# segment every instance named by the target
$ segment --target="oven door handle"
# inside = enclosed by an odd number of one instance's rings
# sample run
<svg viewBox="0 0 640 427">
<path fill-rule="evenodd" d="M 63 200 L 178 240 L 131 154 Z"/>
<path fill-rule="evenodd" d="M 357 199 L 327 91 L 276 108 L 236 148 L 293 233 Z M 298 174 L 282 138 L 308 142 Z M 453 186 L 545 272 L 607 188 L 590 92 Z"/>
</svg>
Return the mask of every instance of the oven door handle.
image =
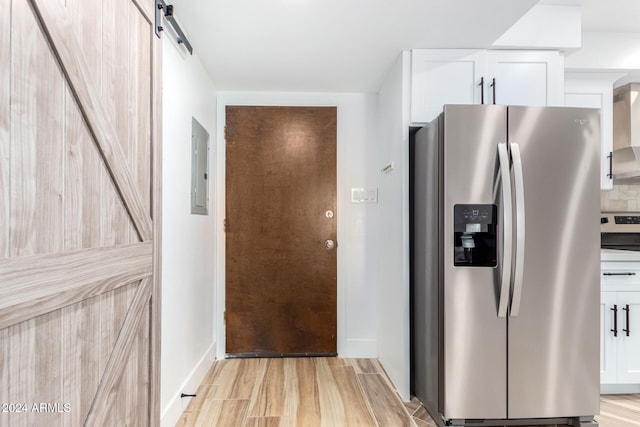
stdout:
<svg viewBox="0 0 640 427">
<path fill-rule="evenodd" d="M 636 272 L 605 272 L 604 271 L 603 276 L 635 276 L 636 274 Z"/>
</svg>

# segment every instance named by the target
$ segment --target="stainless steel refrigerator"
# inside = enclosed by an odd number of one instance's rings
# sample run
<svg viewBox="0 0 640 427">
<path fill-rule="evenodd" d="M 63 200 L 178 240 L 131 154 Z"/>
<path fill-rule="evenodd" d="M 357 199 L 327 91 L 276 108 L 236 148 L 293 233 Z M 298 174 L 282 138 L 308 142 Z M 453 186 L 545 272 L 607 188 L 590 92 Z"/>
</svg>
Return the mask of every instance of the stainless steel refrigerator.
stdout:
<svg viewBox="0 0 640 427">
<path fill-rule="evenodd" d="M 412 390 L 440 425 L 497 425 L 548 424 L 598 425 L 592 419 L 599 411 L 599 220 L 600 210 L 599 169 L 600 135 L 598 109 L 480 105 L 447 105 L 439 117 L 416 133 L 411 155 L 412 305 Z"/>
</svg>

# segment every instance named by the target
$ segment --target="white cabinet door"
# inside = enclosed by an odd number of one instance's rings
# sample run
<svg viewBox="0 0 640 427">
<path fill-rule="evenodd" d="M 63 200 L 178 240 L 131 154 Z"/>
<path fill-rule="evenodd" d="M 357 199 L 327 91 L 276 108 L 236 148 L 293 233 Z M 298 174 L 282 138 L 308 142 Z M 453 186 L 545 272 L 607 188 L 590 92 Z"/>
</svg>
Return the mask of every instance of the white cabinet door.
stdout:
<svg viewBox="0 0 640 427">
<path fill-rule="evenodd" d="M 504 105 L 564 105 L 564 58 L 556 51 L 497 51 L 454 49 L 417 49 L 412 51 L 411 80 L 411 122 L 417 124 L 430 122 L 441 112 L 444 104 L 487 104 L 496 103 Z"/>
<path fill-rule="evenodd" d="M 434 119 L 441 111 L 444 104 L 474 104 L 481 103 L 481 89 L 480 84 L 485 65 L 485 56 L 484 51 L 462 49 L 458 50 L 422 50 L 412 50 L 411 71 L 411 122 L 416 123 L 427 123 Z"/>
<path fill-rule="evenodd" d="M 612 95 L 614 82 L 622 76 L 622 74 L 612 73 L 567 73 L 565 77 L 565 105 L 575 107 L 599 108 L 601 112 L 600 121 L 601 145 L 601 189 L 609 190 L 613 188 L 613 183 L 610 158 L 612 154 L 613 140 L 613 106 Z"/>
<path fill-rule="evenodd" d="M 490 103 L 506 105 L 551 106 L 563 105 L 564 101 L 563 83 L 564 79 L 564 61 L 557 51 L 487 51 L 487 69 L 486 73 L 490 78 L 490 85 L 495 77 L 495 91 L 491 88 Z"/>
<path fill-rule="evenodd" d="M 617 338 L 613 334 L 615 312 L 612 310 L 617 303 L 617 292 L 601 292 L 600 316 L 601 328 L 600 359 L 600 382 L 603 384 L 612 384 L 617 382 L 616 367 L 617 369 Z M 619 326 L 618 328 L 618 338 L 620 335 Z"/>
<path fill-rule="evenodd" d="M 618 292 L 618 320 L 619 328 L 618 361 L 618 383 L 631 384 L 636 384 L 640 383 L 640 292 Z"/>
</svg>

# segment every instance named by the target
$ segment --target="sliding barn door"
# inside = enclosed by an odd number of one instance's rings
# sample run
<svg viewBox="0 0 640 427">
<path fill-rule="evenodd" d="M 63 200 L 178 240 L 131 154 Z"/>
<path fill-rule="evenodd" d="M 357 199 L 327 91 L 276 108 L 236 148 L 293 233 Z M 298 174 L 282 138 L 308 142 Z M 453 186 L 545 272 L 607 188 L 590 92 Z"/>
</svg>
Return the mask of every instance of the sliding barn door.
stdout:
<svg viewBox="0 0 640 427">
<path fill-rule="evenodd" d="M 159 426 L 159 250 L 160 164 L 160 46 L 154 34 L 154 0 L 0 0 L 0 406 L 0 426 Z"/>
</svg>

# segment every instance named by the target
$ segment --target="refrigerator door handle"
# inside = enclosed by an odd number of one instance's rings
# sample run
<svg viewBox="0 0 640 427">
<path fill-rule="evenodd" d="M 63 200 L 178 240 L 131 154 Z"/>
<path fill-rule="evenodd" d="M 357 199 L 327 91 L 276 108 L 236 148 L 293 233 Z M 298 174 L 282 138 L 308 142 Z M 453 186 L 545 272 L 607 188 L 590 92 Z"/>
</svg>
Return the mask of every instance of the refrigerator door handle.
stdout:
<svg viewBox="0 0 640 427">
<path fill-rule="evenodd" d="M 499 172 L 502 189 L 503 217 L 503 244 L 502 267 L 498 309 L 498 317 L 506 317 L 508 307 L 511 275 L 512 245 L 512 239 L 510 235 L 512 230 L 512 224 L 513 220 L 511 183 L 509 157 L 506 143 L 498 143 Z"/>
<path fill-rule="evenodd" d="M 517 317 L 519 313 L 522 293 L 525 250 L 525 223 L 524 184 L 521 154 L 517 143 L 510 143 L 514 182 L 515 202 L 516 242 L 514 275 L 512 297 L 510 312 L 510 317 Z"/>
</svg>

